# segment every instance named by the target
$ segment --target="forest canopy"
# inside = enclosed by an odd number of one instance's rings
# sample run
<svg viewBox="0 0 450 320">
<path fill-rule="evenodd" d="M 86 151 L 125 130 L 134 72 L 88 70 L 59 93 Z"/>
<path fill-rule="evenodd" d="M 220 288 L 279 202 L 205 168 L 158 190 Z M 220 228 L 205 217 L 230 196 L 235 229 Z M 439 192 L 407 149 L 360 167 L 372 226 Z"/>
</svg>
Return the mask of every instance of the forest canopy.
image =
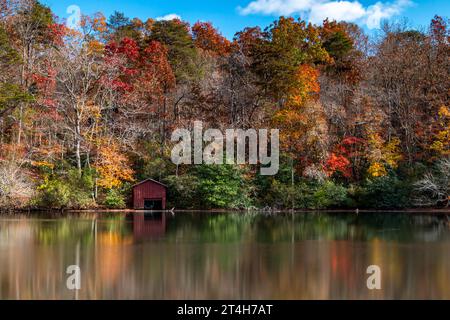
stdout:
<svg viewBox="0 0 450 320">
<path fill-rule="evenodd" d="M 416 30 L 402 24 L 385 22 L 378 37 L 370 37 L 356 24 L 326 20 L 318 26 L 290 17 L 281 17 L 265 28 L 249 27 L 236 33 L 232 40 L 227 39 L 209 22 L 198 22 L 193 25 L 181 20 L 158 21 L 151 18 L 145 21 L 116 12 L 109 19 L 100 13 L 82 17 L 80 27 L 72 30 L 46 6 L 35 0 L 0 0 L 0 208 L 122 208 L 126 206 L 133 183 L 150 177 L 169 184 L 170 201 L 176 208 L 293 208 L 297 209 L 346 208 L 389 208 L 423 206 L 450 206 L 450 170 L 449 37 L 448 18 L 435 16 L 426 30 Z M 223 165 L 175 166 L 170 160 L 171 134 L 175 128 L 192 128 L 194 121 L 202 121 L 206 127 L 224 130 L 228 128 L 280 128 L 281 168 L 275 177 L 260 176 L 258 166 L 240 165 Z"/>
</svg>

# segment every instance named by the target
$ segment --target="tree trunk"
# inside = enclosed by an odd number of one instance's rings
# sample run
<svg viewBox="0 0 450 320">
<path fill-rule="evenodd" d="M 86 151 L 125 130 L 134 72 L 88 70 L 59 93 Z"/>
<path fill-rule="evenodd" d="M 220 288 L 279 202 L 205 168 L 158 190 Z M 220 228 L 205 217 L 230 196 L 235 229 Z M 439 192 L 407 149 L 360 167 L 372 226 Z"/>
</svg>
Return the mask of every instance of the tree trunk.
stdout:
<svg viewBox="0 0 450 320">
<path fill-rule="evenodd" d="M 17 144 L 18 145 L 20 146 L 21 145 L 22 129 L 22 125 L 23 109 L 23 105 L 21 102 L 19 110 L 19 125 L 18 129 Z"/>
<path fill-rule="evenodd" d="M 81 121 L 80 116 L 77 116 L 76 125 L 75 144 L 75 148 L 77 167 L 78 171 L 80 178 L 82 174 L 81 155 Z"/>
</svg>

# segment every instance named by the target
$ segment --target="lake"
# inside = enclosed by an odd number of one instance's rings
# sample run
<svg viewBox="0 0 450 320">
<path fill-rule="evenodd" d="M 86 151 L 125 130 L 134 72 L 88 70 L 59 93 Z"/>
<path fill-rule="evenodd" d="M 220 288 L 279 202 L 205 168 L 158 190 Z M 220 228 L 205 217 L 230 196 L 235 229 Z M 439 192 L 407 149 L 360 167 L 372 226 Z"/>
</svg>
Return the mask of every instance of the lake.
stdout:
<svg viewBox="0 0 450 320">
<path fill-rule="evenodd" d="M 306 213 L 273 215 L 234 213 L 213 214 L 208 213 L 140 213 L 84 213 L 63 215 L 40 214 L 0 216 L 0 299 L 450 299 L 450 223 L 445 216 L 404 213 Z M 68 290 L 66 269 L 71 265 L 79 265 L 81 272 L 81 289 L 77 291 Z M 367 268 L 373 264 L 381 268 L 381 290 L 368 290 L 367 285 Z"/>
</svg>

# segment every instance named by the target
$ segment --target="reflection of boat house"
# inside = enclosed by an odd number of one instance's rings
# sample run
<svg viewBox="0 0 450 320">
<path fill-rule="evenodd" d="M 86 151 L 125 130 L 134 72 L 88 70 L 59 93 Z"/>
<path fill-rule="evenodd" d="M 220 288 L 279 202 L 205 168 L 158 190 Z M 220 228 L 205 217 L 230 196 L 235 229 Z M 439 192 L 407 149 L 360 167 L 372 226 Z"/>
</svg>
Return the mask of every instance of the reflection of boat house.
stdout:
<svg viewBox="0 0 450 320">
<path fill-rule="evenodd" d="M 166 220 L 165 213 L 161 212 L 151 213 L 153 212 L 140 212 L 138 213 L 134 213 L 127 216 L 128 219 L 132 220 L 133 232 L 134 237 L 139 240 L 146 239 L 158 239 L 164 237 L 166 230 Z"/>
<path fill-rule="evenodd" d="M 152 179 L 148 179 L 133 186 L 133 208 L 136 210 L 166 210 L 166 200 L 167 186 L 159 182 Z"/>
</svg>

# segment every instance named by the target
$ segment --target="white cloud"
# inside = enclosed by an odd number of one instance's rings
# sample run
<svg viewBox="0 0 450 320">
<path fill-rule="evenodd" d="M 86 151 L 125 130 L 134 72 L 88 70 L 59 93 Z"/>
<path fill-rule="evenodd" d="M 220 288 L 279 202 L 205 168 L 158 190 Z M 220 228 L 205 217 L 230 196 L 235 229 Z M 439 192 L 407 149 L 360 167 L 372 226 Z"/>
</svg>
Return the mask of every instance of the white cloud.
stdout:
<svg viewBox="0 0 450 320">
<path fill-rule="evenodd" d="M 381 20 L 390 18 L 391 17 L 400 14 L 402 10 L 413 4 L 410 0 L 398 0 L 391 4 L 384 4 L 380 2 L 368 7 L 366 11 L 366 23 L 369 29 L 379 28 Z"/>
<path fill-rule="evenodd" d="M 239 8 L 240 12 L 245 15 L 250 14 L 254 14 L 259 13 L 266 14 L 289 15 L 298 12 L 309 10 L 313 6 L 316 1 L 312 0 L 256 0 L 252 2 L 245 8 Z"/>
<path fill-rule="evenodd" d="M 155 19 L 158 21 L 168 21 L 176 19 L 181 20 L 181 17 L 179 15 L 172 13 L 173 14 L 168 14 L 164 16 L 158 17 Z"/>
<path fill-rule="evenodd" d="M 400 14 L 403 9 L 412 4 L 412 0 L 393 0 L 394 2 L 388 3 L 378 2 L 365 8 L 358 0 L 353 1 L 313 0 L 254 0 L 244 8 L 238 7 L 239 12 L 244 15 L 254 14 L 275 15 L 287 15 L 298 14 L 308 16 L 310 21 L 314 23 L 320 23 L 326 18 L 332 20 L 354 22 L 365 24 L 369 29 L 378 28 L 382 19 L 387 19 L 393 16 Z"/>
<path fill-rule="evenodd" d="M 314 23 L 321 23 L 324 19 L 328 18 L 333 20 L 342 21 L 356 21 L 362 18 L 366 15 L 366 11 L 364 7 L 358 2 L 340 1 L 335 1 L 331 2 L 326 2 L 315 5 L 310 8 L 309 20 Z"/>
</svg>

